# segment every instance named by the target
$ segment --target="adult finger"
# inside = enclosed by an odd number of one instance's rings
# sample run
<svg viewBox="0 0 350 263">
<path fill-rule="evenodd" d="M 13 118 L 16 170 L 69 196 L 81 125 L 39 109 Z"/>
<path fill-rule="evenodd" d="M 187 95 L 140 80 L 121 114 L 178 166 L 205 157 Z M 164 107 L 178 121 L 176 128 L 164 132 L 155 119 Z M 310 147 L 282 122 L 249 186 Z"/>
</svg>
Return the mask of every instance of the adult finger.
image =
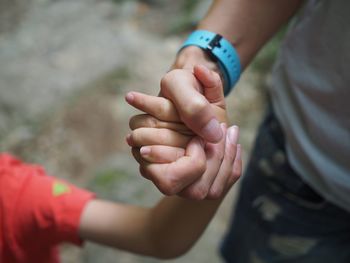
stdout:
<svg viewBox="0 0 350 263">
<path fill-rule="evenodd" d="M 145 128 L 140 128 L 131 132 L 127 139 L 129 145 L 133 147 L 139 147 L 147 145 L 162 145 L 173 146 L 177 147 L 186 148 L 187 145 L 191 138 L 191 136 L 184 135 L 169 129 Z"/>
<path fill-rule="evenodd" d="M 192 72 L 185 70 L 176 70 L 176 69 L 167 73 L 161 80 L 161 92 L 163 96 L 171 100 L 175 105 L 181 119 L 187 126 L 197 134 L 209 142 L 215 143 L 220 141 L 223 135 L 219 122 L 216 118 L 212 108 L 207 99 L 199 92 L 202 88 L 199 82 L 194 76 Z"/>
<path fill-rule="evenodd" d="M 207 160 L 207 168 L 204 174 L 196 181 L 184 189 L 179 195 L 186 198 L 197 200 L 202 200 L 206 198 L 213 183 L 217 175 L 221 165 L 222 160 L 224 156 L 225 144 L 225 135 L 222 140 L 218 144 L 214 144 L 208 143 L 205 149 Z M 224 134 L 226 134 L 226 124 L 221 124 L 222 128 Z"/>
<path fill-rule="evenodd" d="M 195 77 L 200 81 L 203 87 L 203 93 L 205 97 L 211 105 L 214 111 L 216 116 L 220 122 L 227 122 L 226 105 L 224 96 L 223 85 L 219 74 L 215 72 L 210 70 L 206 67 L 202 65 L 197 65 L 193 67 Z"/>
<path fill-rule="evenodd" d="M 214 104 L 220 107 L 225 108 L 225 101 L 223 89 L 223 85 L 220 77 L 218 73 L 215 72 L 210 70 L 206 67 L 202 65 L 197 65 L 193 67 L 194 73 L 194 74 L 198 80 L 202 83 L 204 96 L 210 102 L 208 103 Z"/>
<path fill-rule="evenodd" d="M 181 121 L 176 109 L 171 101 L 163 97 L 159 97 L 148 95 L 142 93 L 136 92 L 128 92 L 125 98 L 128 103 L 134 107 L 142 111 L 151 115 L 160 120 L 174 122 L 179 122 Z"/>
<path fill-rule="evenodd" d="M 222 197 L 226 189 L 232 174 L 233 166 L 235 160 L 237 147 L 237 143 L 239 135 L 239 129 L 237 126 L 229 127 L 226 137 L 225 150 L 224 158 L 219 171 L 213 183 L 210 188 L 207 198 L 210 199 L 216 199 Z"/>
<path fill-rule="evenodd" d="M 242 151 L 243 151 L 241 146 L 239 143 L 237 146 L 237 151 L 232 171 L 227 184 L 227 189 L 225 190 L 229 190 L 229 189 L 240 177 L 242 173 Z"/>
</svg>

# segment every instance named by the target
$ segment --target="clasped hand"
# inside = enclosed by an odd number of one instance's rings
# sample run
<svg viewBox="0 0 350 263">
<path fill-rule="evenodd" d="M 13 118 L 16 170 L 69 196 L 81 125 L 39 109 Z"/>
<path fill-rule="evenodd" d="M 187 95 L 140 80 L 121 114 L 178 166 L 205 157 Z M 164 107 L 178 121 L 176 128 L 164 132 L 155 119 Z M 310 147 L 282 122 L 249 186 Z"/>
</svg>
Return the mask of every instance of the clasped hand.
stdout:
<svg viewBox="0 0 350 263">
<path fill-rule="evenodd" d="M 152 181 L 160 191 L 166 195 L 177 195 L 196 200 L 222 198 L 240 176 L 242 168 L 241 153 L 241 148 L 238 143 L 238 126 L 233 126 L 227 129 L 226 109 L 221 79 L 218 74 L 202 66 L 195 66 L 193 72 L 185 69 L 176 69 L 169 72 L 162 78 L 160 96 L 151 96 L 136 92 L 131 92 L 126 95 L 126 102 L 145 113 L 131 117 L 129 125 L 132 131 L 127 137 L 127 142 L 132 148 L 132 154 L 140 165 L 140 172 L 142 176 Z"/>
</svg>

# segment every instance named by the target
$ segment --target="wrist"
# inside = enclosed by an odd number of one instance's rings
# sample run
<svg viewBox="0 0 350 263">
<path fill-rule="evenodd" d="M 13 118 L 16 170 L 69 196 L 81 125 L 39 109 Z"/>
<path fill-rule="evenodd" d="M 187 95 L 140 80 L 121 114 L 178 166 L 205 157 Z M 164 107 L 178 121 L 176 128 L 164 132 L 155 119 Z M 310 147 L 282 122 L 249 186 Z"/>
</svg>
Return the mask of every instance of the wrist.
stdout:
<svg viewBox="0 0 350 263">
<path fill-rule="evenodd" d="M 203 50 L 207 55 L 207 60 L 211 59 L 217 63 L 220 74 L 223 80 L 223 84 L 224 92 L 225 96 L 228 95 L 239 79 L 241 71 L 240 59 L 236 50 L 229 41 L 220 35 L 210 31 L 204 30 L 194 30 L 189 36 L 183 44 L 180 50 L 191 46 L 195 46 Z"/>
<path fill-rule="evenodd" d="M 220 70 L 218 64 L 202 49 L 196 46 L 189 46 L 184 48 L 178 53 L 178 54 L 172 68 L 185 69 L 187 69 L 192 70 L 195 65 L 199 65 L 200 64 L 206 66 L 207 68 L 220 74 Z"/>
<path fill-rule="evenodd" d="M 173 65 L 172 64 L 172 69 L 187 69 L 191 71 L 193 71 L 193 67 L 196 65 L 203 65 L 207 67 L 208 69 L 217 73 L 218 73 L 222 81 L 224 81 L 222 73 L 217 62 L 216 62 L 202 49 L 196 46 L 189 46 L 180 50 Z"/>
</svg>

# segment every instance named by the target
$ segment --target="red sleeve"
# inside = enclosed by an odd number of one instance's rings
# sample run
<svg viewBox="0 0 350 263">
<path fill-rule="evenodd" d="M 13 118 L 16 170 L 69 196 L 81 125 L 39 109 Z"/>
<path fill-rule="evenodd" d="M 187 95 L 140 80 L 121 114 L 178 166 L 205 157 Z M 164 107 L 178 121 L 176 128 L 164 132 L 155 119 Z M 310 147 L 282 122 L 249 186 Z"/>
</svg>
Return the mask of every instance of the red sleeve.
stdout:
<svg viewBox="0 0 350 263">
<path fill-rule="evenodd" d="M 4 156 L 0 156 L 0 177 L 2 201 L 6 203 L 7 213 L 6 217 L 14 239 L 19 246 L 34 246 L 54 244 L 61 242 L 69 242 L 81 245 L 81 240 L 78 234 L 80 219 L 83 210 L 88 201 L 94 198 L 94 194 L 85 190 L 76 187 L 62 180 L 46 175 L 45 171 L 39 166 L 35 165 L 25 164 L 13 158 L 7 156 L 7 162 L 4 162 Z"/>
<path fill-rule="evenodd" d="M 17 214 L 20 214 L 24 218 L 33 218 L 30 228 L 34 225 L 38 227 L 37 231 L 40 231 L 47 240 L 54 243 L 69 242 L 80 245 L 81 241 L 78 235 L 81 214 L 87 202 L 93 198 L 93 194 L 85 190 L 78 188 L 73 185 L 61 180 L 48 176 L 30 176 L 23 191 L 19 201 Z M 27 222 L 22 222 L 22 224 L 27 225 Z"/>
</svg>

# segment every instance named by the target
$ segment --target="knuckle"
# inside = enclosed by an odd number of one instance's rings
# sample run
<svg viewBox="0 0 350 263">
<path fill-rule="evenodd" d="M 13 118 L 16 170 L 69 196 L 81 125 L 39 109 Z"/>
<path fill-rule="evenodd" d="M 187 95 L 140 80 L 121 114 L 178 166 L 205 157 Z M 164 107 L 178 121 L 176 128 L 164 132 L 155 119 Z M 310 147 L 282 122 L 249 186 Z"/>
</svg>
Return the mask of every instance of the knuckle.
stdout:
<svg viewBox="0 0 350 263">
<path fill-rule="evenodd" d="M 165 102 L 166 101 L 162 101 L 160 104 L 156 105 L 155 104 L 157 114 L 160 119 L 166 119 L 167 116 L 169 111 L 169 107 L 168 106 Z"/>
<path fill-rule="evenodd" d="M 165 173 L 166 176 L 160 177 L 155 174 L 147 168 L 142 169 L 142 175 L 153 182 L 153 184 L 157 187 L 160 192 L 167 196 L 171 196 L 175 195 L 178 191 L 179 187 L 179 181 L 174 176 L 170 176 Z M 141 165 L 140 168 L 142 168 Z"/>
<path fill-rule="evenodd" d="M 239 179 L 241 176 L 241 168 L 239 167 L 233 167 L 232 176 L 235 180 Z"/>
<path fill-rule="evenodd" d="M 163 171 L 163 174 L 164 176 L 158 178 L 157 182 L 155 183 L 157 187 L 164 195 L 171 196 L 177 194 L 181 189 L 181 178 L 179 177 L 175 174 L 170 172 L 169 169 L 169 165 L 168 168 Z"/>
<path fill-rule="evenodd" d="M 177 160 L 182 157 L 184 156 L 184 150 L 182 149 L 177 149 L 176 153 L 175 154 L 175 160 Z"/>
<path fill-rule="evenodd" d="M 167 72 L 162 78 L 160 82 L 160 86 L 161 90 L 166 90 L 172 86 L 170 85 L 169 85 L 173 80 L 175 76 L 174 76 L 177 70 L 174 70 Z"/>
<path fill-rule="evenodd" d="M 192 162 L 193 167 L 195 171 L 199 174 L 203 174 L 206 170 L 206 160 L 205 160 L 201 158 L 196 158 L 198 159 L 194 159 Z"/>
<path fill-rule="evenodd" d="M 215 187 L 217 188 L 211 188 L 208 194 L 208 198 L 211 199 L 216 200 L 214 199 L 219 199 L 222 195 L 223 191 L 222 189 Z"/>
<path fill-rule="evenodd" d="M 203 200 L 207 197 L 208 193 L 208 188 L 204 186 L 200 185 L 199 185 L 195 187 L 190 192 L 192 199 L 199 201 Z"/>
<path fill-rule="evenodd" d="M 198 96 L 191 99 L 191 103 L 188 103 L 184 109 L 184 112 L 188 115 L 190 116 L 197 115 L 202 112 L 206 108 L 207 104 L 205 100 L 205 99 L 200 96 Z"/>
<path fill-rule="evenodd" d="M 178 190 L 178 180 L 172 177 L 168 177 L 168 178 L 162 181 L 158 182 L 157 186 L 160 191 L 165 195 L 170 196 L 177 194 Z"/>
<path fill-rule="evenodd" d="M 146 127 L 151 128 L 157 128 L 158 124 L 157 118 L 156 120 L 154 117 L 153 117 L 149 115 L 147 115 L 146 118 L 145 123 Z"/>
</svg>

